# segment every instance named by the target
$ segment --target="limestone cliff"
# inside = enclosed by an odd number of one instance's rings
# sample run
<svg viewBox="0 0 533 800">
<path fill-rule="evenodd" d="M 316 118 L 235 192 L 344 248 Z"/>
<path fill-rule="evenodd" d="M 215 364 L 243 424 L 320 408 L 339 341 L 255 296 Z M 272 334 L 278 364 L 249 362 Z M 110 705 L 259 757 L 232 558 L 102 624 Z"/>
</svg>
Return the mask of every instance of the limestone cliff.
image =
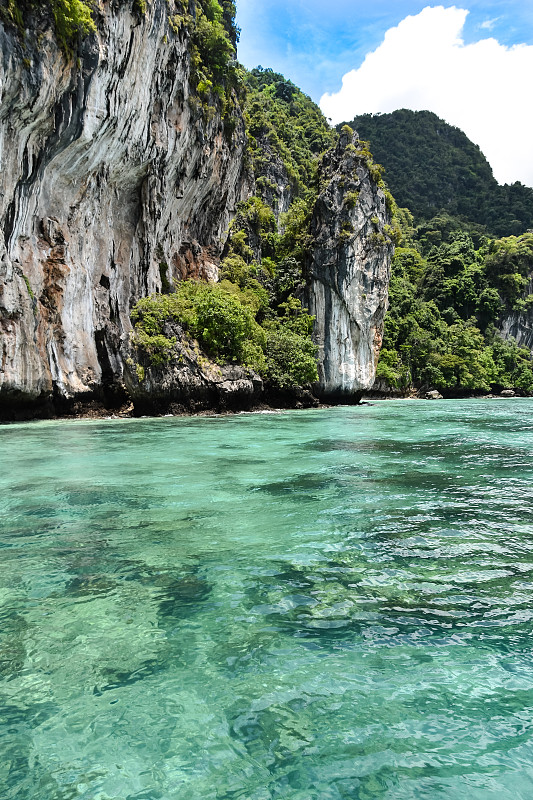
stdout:
<svg viewBox="0 0 533 800">
<path fill-rule="evenodd" d="M 509 340 L 515 340 L 519 346 L 528 348 L 533 354 L 533 310 L 531 304 L 526 300 L 533 295 L 533 272 L 529 271 L 526 284 L 522 292 L 522 297 L 526 301 L 521 309 L 508 311 L 503 314 L 499 327 L 502 337 Z"/>
<path fill-rule="evenodd" d="M 530 308 L 519 311 L 512 312 L 504 317 L 500 325 L 501 334 L 504 339 L 515 340 L 519 346 L 527 348 L 533 352 L 533 312 Z"/>
<path fill-rule="evenodd" d="M 337 147 L 327 153 L 317 175 L 316 158 L 334 136 L 316 108 L 312 147 L 307 160 L 290 162 L 290 139 L 281 156 L 271 142 L 278 140 L 274 124 L 265 121 L 269 102 L 263 105 L 256 132 L 247 136 L 238 97 L 233 93 L 230 121 L 225 101 L 206 79 L 199 80 L 193 35 L 195 4 L 171 0 L 150 0 L 144 13 L 136 0 L 101 0 L 95 7 L 97 30 L 81 41 L 76 57 L 59 47 L 47 14 L 38 14 L 36 26 L 23 37 L 12 27 L 0 27 L 0 418 L 25 407 L 29 414 L 67 410 L 74 402 L 97 399 L 109 407 L 131 397 L 140 412 L 168 408 L 250 407 L 261 400 L 262 380 L 236 365 L 221 368 L 207 361 L 183 331 L 178 333 L 175 357 L 167 370 L 135 360 L 130 313 L 136 301 L 152 293 L 168 291 L 173 281 L 191 277 L 217 281 L 229 225 L 241 200 L 260 194 L 271 204 L 277 225 L 299 192 L 313 217 L 308 237 L 309 262 L 300 278 L 308 280 L 307 302 L 316 319 L 316 334 L 320 347 L 320 379 L 317 391 L 322 398 L 355 401 L 373 380 L 386 302 L 391 245 L 386 233 L 388 214 L 384 197 L 356 138 L 342 136 Z M 301 99 L 295 87 L 283 82 L 279 99 L 294 111 Z M 251 141 L 263 169 L 253 177 L 246 145 Z M 314 205 L 315 192 L 301 189 L 306 175 L 325 186 Z M 261 260 L 261 249 L 274 233 L 248 246 L 251 258 Z M 309 406 L 308 395 L 296 401 Z"/>
<path fill-rule="evenodd" d="M 323 160 L 321 177 L 325 186 L 316 203 L 311 228 L 314 244 L 309 266 L 308 304 L 311 312 L 316 318 L 315 333 L 319 348 L 319 395 L 327 399 L 354 402 L 373 384 L 383 331 L 383 323 L 387 305 L 388 286 L 393 245 L 388 235 L 389 213 L 384 192 L 372 175 L 372 167 L 365 156 L 357 135 L 345 131 L 341 135 L 336 148 L 328 152 Z"/>
<path fill-rule="evenodd" d="M 212 106 L 206 114 L 190 91 L 191 54 L 188 27 L 170 24 L 175 2 L 152 0 L 141 15 L 130 2 L 101 2 L 97 34 L 84 39 L 78 58 L 66 58 L 49 26 L 22 41 L 16 32 L 0 27 L 1 68 L 0 143 L 0 328 L 0 397 L 4 403 L 45 401 L 54 395 L 59 399 L 113 392 L 121 385 L 123 369 L 122 347 L 131 329 L 129 310 L 137 298 L 161 289 L 164 282 L 191 276 L 216 278 L 221 241 L 236 204 L 247 191 L 243 160 L 245 135 L 242 117 L 236 109 L 233 134 L 227 135 L 218 109 Z"/>
</svg>

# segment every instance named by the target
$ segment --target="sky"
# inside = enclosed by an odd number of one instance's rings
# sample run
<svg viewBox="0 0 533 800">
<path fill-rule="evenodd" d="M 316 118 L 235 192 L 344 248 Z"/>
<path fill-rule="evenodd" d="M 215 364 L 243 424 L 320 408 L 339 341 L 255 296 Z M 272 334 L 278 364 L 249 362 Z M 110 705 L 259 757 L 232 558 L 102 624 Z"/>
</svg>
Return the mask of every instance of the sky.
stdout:
<svg viewBox="0 0 533 800">
<path fill-rule="evenodd" d="M 260 65 L 282 73 L 316 101 L 333 123 L 350 120 L 358 114 L 390 112 L 398 108 L 433 111 L 448 122 L 462 129 L 483 151 L 500 183 L 519 181 L 533 187 L 533 0 L 458 0 L 454 3 L 406 0 L 237 0 L 237 21 L 241 29 L 238 59 L 249 68 Z"/>
</svg>

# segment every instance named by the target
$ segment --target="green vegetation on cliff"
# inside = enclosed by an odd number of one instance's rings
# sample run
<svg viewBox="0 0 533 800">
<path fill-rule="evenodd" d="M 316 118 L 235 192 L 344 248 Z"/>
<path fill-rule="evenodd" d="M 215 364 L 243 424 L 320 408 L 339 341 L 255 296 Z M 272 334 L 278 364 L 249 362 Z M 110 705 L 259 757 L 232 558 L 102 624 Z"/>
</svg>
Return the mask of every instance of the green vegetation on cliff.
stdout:
<svg viewBox="0 0 533 800">
<path fill-rule="evenodd" d="M 361 115 L 351 122 L 362 138 L 369 140 L 371 149 L 377 160 L 385 167 L 388 186 L 400 206 L 409 208 L 418 223 L 430 219 L 440 212 L 460 217 L 463 223 L 474 223 L 485 228 L 488 235 L 497 237 L 521 234 L 533 225 L 533 189 L 518 182 L 511 185 L 499 185 L 493 176 L 491 167 L 477 145 L 471 142 L 461 130 L 448 124 L 431 112 L 402 109 L 389 114 Z M 502 139 L 502 147 L 507 146 Z"/>
<path fill-rule="evenodd" d="M 229 230 L 221 264 L 219 284 L 209 285 L 186 281 L 177 285 L 171 294 L 153 296 L 139 302 L 131 315 L 135 323 L 137 345 L 148 353 L 153 365 L 170 360 L 173 350 L 172 330 L 176 322 L 184 327 L 200 344 L 206 355 L 220 363 L 237 363 L 254 368 L 272 388 L 287 389 L 317 380 L 317 349 L 311 339 L 313 320 L 301 303 L 305 283 L 304 268 L 312 241 L 309 232 L 311 214 L 319 190 L 318 159 L 337 139 L 316 104 L 282 75 L 260 68 L 244 74 L 246 122 L 249 146 L 249 166 L 255 180 L 256 194 L 240 204 Z"/>
<path fill-rule="evenodd" d="M 172 288 L 163 269 L 164 293 L 141 301 L 133 311 L 136 344 L 156 367 L 168 363 L 177 352 L 175 328 L 179 325 L 198 341 L 207 356 L 220 363 L 238 363 L 253 368 L 275 387 L 286 388 L 313 382 L 317 377 L 317 349 L 311 339 L 312 319 L 302 305 L 303 269 L 309 245 L 309 223 L 318 188 L 318 158 L 335 141 L 335 134 L 315 104 L 281 75 L 260 68 L 248 74 L 235 60 L 239 32 L 235 23 L 235 4 L 230 0 L 167 0 L 163 7 L 169 22 L 162 43 L 187 42 L 190 64 L 190 93 L 187 98 L 200 139 L 204 140 L 217 114 L 223 118 L 225 136 L 231 137 L 241 118 L 241 108 L 245 113 L 248 141 L 248 172 L 256 184 L 256 195 L 240 205 L 230 230 L 221 265 L 221 283 L 216 286 L 187 282 Z M 14 25 L 29 46 L 27 31 L 38 33 L 54 27 L 59 44 L 70 57 L 84 41 L 99 26 L 106 31 L 101 9 L 89 0 L 0 0 L 3 21 Z M 152 8 L 145 0 L 124 0 L 139 18 L 139 25 Z M 283 195 L 281 207 L 275 200 Z"/>
<path fill-rule="evenodd" d="M 502 317 L 509 312 L 519 312 L 533 305 L 533 295 L 527 295 L 533 266 L 533 234 L 491 240 L 472 230 L 462 230 L 456 220 L 443 216 L 417 228 L 411 226 L 394 255 L 390 289 L 390 307 L 385 322 L 385 334 L 376 376 L 401 391 L 413 386 L 420 388 L 435 388 L 452 393 L 471 391 L 485 392 L 512 387 L 528 393 L 533 391 L 533 366 L 530 351 L 500 337 L 498 331 Z"/>
<path fill-rule="evenodd" d="M 189 99 L 189 103 L 206 121 L 220 109 L 224 120 L 226 133 L 231 135 L 235 129 L 237 105 L 238 101 L 243 99 L 243 74 L 235 59 L 239 31 L 235 22 L 236 6 L 231 0 L 199 0 L 195 3 L 190 0 L 174 0 L 179 13 L 169 14 L 169 23 L 174 34 L 179 35 L 182 27 L 188 31 L 190 38 L 191 73 L 190 84 L 192 95 Z"/>
<path fill-rule="evenodd" d="M 277 178 L 284 177 L 292 196 L 309 199 L 317 189 L 317 171 L 318 157 L 334 143 L 335 135 L 318 106 L 291 82 L 272 70 L 259 67 L 247 73 L 245 78 L 247 93 L 245 109 L 249 147 L 255 179 L 258 187 L 266 199 L 281 188 L 276 185 Z"/>
<path fill-rule="evenodd" d="M 312 326 L 312 318 L 299 306 L 287 307 L 285 316 L 276 316 L 269 312 L 266 293 L 259 288 L 242 290 L 236 285 L 224 279 L 219 285 L 186 280 L 179 283 L 171 294 L 150 296 L 139 301 L 132 312 L 132 319 L 135 324 L 135 345 L 149 355 L 152 366 L 162 366 L 172 359 L 176 338 L 172 335 L 178 324 L 197 340 L 206 354 L 219 364 L 235 363 L 252 368 L 274 388 L 286 389 L 314 382 L 317 378 L 316 349 L 309 336 Z"/>
<path fill-rule="evenodd" d="M 235 64 L 236 46 L 239 34 L 235 21 L 236 10 L 235 3 L 231 0 L 168 0 L 167 6 L 170 29 L 177 35 L 183 27 L 187 29 L 191 37 L 191 59 L 194 89 L 204 93 L 211 88 L 224 86 L 228 78 L 231 83 L 237 83 Z M 14 24 L 23 35 L 26 29 L 32 30 L 53 20 L 56 35 L 63 49 L 70 53 L 85 36 L 96 31 L 97 4 L 90 0 L 0 0 L 0 19 L 9 24 Z M 141 17 L 146 13 L 148 0 L 128 0 L 132 9 Z"/>
<path fill-rule="evenodd" d="M 70 51 L 75 43 L 81 38 L 96 30 L 96 26 L 93 17 L 91 3 L 82 2 L 81 0 L 31 0 L 0 0 L 0 18 L 5 22 L 14 24 L 23 34 L 27 26 L 33 28 L 36 23 L 36 16 L 38 15 L 45 19 L 49 16 L 53 20 L 57 37 L 64 50 Z"/>
</svg>

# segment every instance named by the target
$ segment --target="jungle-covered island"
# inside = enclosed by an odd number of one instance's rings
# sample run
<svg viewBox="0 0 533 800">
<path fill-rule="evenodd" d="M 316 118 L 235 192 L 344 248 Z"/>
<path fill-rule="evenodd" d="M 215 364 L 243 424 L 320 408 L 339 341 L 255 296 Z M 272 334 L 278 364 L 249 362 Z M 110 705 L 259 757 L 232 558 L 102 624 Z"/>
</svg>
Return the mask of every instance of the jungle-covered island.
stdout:
<svg viewBox="0 0 533 800">
<path fill-rule="evenodd" d="M 303 407 L 323 402 L 358 402 L 364 393 L 406 395 L 436 390 L 449 397 L 511 390 L 526 395 L 533 392 L 532 348 L 533 190 L 520 184 L 499 187 L 483 154 L 463 134 L 429 112 L 399 111 L 389 115 L 362 116 L 333 130 L 316 104 L 290 81 L 268 68 L 244 69 L 236 59 L 238 35 L 234 3 L 215 0 L 92 4 L 74 0 L 2 0 L 3 136 L 0 215 L 3 232 L 2 256 L 0 408 L 4 417 L 77 413 L 88 408 L 149 413 L 252 408 L 262 404 Z"/>
</svg>

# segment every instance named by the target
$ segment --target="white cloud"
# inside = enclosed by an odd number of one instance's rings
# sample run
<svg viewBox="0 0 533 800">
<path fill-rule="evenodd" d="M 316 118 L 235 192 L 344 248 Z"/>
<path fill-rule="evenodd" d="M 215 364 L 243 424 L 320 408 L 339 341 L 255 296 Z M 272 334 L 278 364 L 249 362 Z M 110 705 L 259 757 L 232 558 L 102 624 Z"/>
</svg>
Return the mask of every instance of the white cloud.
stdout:
<svg viewBox="0 0 533 800">
<path fill-rule="evenodd" d="M 468 11 L 461 8 L 425 7 L 417 16 L 408 16 L 396 27 L 388 30 L 382 43 L 375 51 L 368 54 L 360 68 L 344 75 L 341 90 L 335 94 L 324 94 L 320 103 L 323 113 L 337 123 L 363 113 L 389 112 L 401 108 L 433 111 L 449 123 L 462 129 L 481 149 L 489 161 L 499 182 L 513 182 L 519 180 L 533 187 L 533 149 L 531 145 L 533 125 L 533 105 L 530 101 L 530 83 L 533 72 L 533 47 L 523 44 L 506 47 L 493 38 L 486 38 L 472 44 L 465 44 L 461 37 Z"/>
<path fill-rule="evenodd" d="M 498 16 L 497 18 L 489 19 L 482 22 L 479 27 L 482 29 L 488 30 L 492 30 L 497 22 L 498 22 L 500 18 Z"/>
</svg>

